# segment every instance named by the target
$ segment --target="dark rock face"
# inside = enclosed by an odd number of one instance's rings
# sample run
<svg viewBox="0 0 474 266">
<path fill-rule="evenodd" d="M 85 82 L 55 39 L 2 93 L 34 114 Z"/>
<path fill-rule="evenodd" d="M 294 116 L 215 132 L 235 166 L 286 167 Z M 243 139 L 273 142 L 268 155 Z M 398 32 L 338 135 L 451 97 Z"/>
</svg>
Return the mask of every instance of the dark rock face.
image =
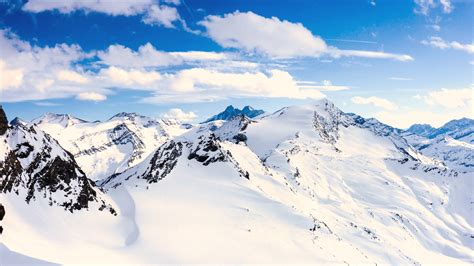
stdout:
<svg viewBox="0 0 474 266">
<path fill-rule="evenodd" d="M 233 138 L 237 143 L 241 142 L 245 142 L 247 141 L 247 137 L 246 135 L 242 133 L 238 133 L 238 134 L 233 137 Z"/>
<path fill-rule="evenodd" d="M 215 135 L 211 133 L 209 136 L 201 136 L 197 145 L 190 153 L 188 156 L 189 161 L 194 159 L 202 163 L 207 166 L 211 163 L 221 161 L 225 161 L 226 157 L 225 153 L 221 149 L 221 147 Z"/>
<path fill-rule="evenodd" d="M 5 134 L 8 128 L 8 122 L 7 117 L 1 105 L 0 107 L 0 136 Z"/>
<path fill-rule="evenodd" d="M 183 150 L 183 144 L 180 142 L 176 142 L 172 140 L 165 143 L 157 149 L 152 157 L 146 170 L 141 174 L 136 176 L 138 178 L 145 179 L 149 183 L 155 183 L 164 178 L 172 171 L 177 164 L 179 158 L 182 154 Z M 115 188 L 121 184 L 121 180 L 120 182 L 115 181 L 115 178 L 123 173 L 118 173 L 113 175 L 112 175 L 100 183 L 100 186 L 105 186 L 109 184 L 111 187 Z M 133 174 L 124 179 L 128 181 Z"/>
<path fill-rule="evenodd" d="M 100 191 L 91 180 L 90 181 L 79 167 L 70 153 L 62 149 L 57 142 L 48 135 L 32 127 L 28 128 L 24 126 L 20 125 L 12 128 L 7 131 L 6 136 L 12 142 L 18 142 L 14 148 L 5 143 L 0 143 L 0 145 L 7 145 L 7 149 L 11 150 L 6 154 L 4 161 L 0 161 L 0 193 L 14 193 L 25 197 L 25 201 L 29 204 L 32 200 L 43 198 L 47 200 L 50 205 L 55 205 L 60 206 L 71 212 L 75 210 L 87 209 L 91 207 L 91 203 L 98 203 L 99 210 L 108 209 L 111 213 L 115 214 L 115 210 L 102 199 L 100 195 Z"/>
<path fill-rule="evenodd" d="M 169 141 L 160 147 L 155 153 L 150 161 L 150 165 L 146 172 L 142 177 L 146 179 L 150 183 L 155 183 L 163 178 L 170 173 L 177 163 L 178 159 L 182 153 L 183 144 L 181 142 Z"/>
<path fill-rule="evenodd" d="M 0 202 L 0 221 L 2 221 L 5 215 L 5 211 L 4 207 Z M 3 231 L 3 227 L 1 225 L 0 227 L 0 235 L 1 235 Z"/>
</svg>

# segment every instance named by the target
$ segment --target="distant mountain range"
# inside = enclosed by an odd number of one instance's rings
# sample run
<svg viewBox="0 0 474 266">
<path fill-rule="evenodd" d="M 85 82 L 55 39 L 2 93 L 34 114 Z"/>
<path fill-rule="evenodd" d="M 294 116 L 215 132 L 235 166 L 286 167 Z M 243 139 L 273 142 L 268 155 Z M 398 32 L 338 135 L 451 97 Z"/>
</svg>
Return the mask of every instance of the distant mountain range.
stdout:
<svg viewBox="0 0 474 266">
<path fill-rule="evenodd" d="M 466 137 L 473 134 L 474 130 L 474 119 L 463 118 L 462 119 L 452 120 L 448 122 L 444 125 L 438 128 L 434 128 L 429 125 L 425 124 L 416 124 L 407 129 L 407 131 L 418 135 L 427 138 L 432 139 L 437 137 L 441 135 L 448 136 L 458 139 Z"/>
<path fill-rule="evenodd" d="M 232 106 L 201 124 L 190 125 L 171 120 L 159 120 L 132 113 L 120 113 L 105 121 L 88 122 L 68 115 L 47 114 L 26 124 L 22 122 L 8 123 L 4 112 L 0 111 L 0 201 L 5 207 L 2 241 L 11 256 L 27 256 L 62 264 L 84 263 L 206 263 L 212 252 L 212 262 L 266 263 L 411 264 L 468 264 L 472 262 L 473 228 L 473 166 L 472 119 L 453 120 L 438 130 L 416 125 L 407 131 L 391 127 L 376 120 L 342 112 L 331 101 L 321 100 L 314 104 L 285 107 L 270 114 L 250 107 L 240 110 Z M 37 252 L 38 244 L 47 243 L 49 247 Z"/>
<path fill-rule="evenodd" d="M 224 111 L 215 115 L 203 122 L 203 123 L 207 123 L 212 121 L 223 120 L 230 120 L 240 115 L 243 115 L 247 117 L 252 118 L 256 117 L 264 113 L 264 111 L 262 110 L 256 110 L 249 106 L 246 106 L 241 110 L 232 106 L 233 105 L 229 105 Z"/>
</svg>

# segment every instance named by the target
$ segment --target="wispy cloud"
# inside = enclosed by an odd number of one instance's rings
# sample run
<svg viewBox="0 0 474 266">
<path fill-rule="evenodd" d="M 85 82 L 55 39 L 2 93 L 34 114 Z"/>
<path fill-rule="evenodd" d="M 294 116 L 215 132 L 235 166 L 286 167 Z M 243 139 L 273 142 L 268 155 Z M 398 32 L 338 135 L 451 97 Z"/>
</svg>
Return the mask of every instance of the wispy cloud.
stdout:
<svg viewBox="0 0 474 266">
<path fill-rule="evenodd" d="M 454 41 L 450 42 L 443 40 L 441 37 L 433 36 L 428 40 L 424 40 L 420 43 L 427 45 L 438 48 L 443 50 L 446 49 L 453 49 L 462 51 L 470 53 L 474 53 L 474 44 L 464 44 Z"/>
<path fill-rule="evenodd" d="M 390 77 L 387 79 L 391 80 L 402 81 L 409 81 L 413 80 L 412 78 L 400 77 Z"/>
<path fill-rule="evenodd" d="M 356 104 L 363 105 L 373 105 L 373 106 L 389 110 L 394 110 L 398 109 L 398 106 L 392 102 L 386 99 L 377 97 L 376 96 L 366 97 L 365 97 L 356 96 L 351 98 L 351 101 Z"/>
<path fill-rule="evenodd" d="M 415 13 L 421 14 L 427 16 L 429 15 L 430 10 L 440 7 L 442 11 L 442 12 L 447 14 L 452 12 L 454 8 L 452 4 L 451 0 L 413 0 L 416 5 L 415 10 L 414 8 Z"/>
<path fill-rule="evenodd" d="M 53 106 L 58 106 L 62 105 L 58 103 L 43 101 L 39 101 L 41 102 L 34 102 L 32 103 L 38 106 L 50 107 Z"/>
</svg>

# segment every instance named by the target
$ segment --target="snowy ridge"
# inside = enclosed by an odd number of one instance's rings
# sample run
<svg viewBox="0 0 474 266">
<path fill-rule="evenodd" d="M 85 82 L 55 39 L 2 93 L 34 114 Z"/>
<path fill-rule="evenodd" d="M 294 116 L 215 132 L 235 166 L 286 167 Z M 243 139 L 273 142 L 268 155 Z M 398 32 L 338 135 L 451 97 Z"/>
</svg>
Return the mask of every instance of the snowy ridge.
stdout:
<svg viewBox="0 0 474 266">
<path fill-rule="evenodd" d="M 412 145 L 412 146 L 425 155 L 433 158 L 443 163 L 450 168 L 461 172 L 468 173 L 474 171 L 474 166 L 472 162 L 474 158 L 474 130 L 474 120 L 465 118 L 462 119 L 450 121 L 440 128 L 428 130 L 424 132 L 418 132 L 412 128 L 400 134 Z"/>
<path fill-rule="evenodd" d="M 16 194 L 25 199 L 27 203 L 39 199 L 47 201 L 49 205 L 58 205 L 69 211 L 92 208 L 102 209 L 109 209 L 112 213 L 116 213 L 108 203 L 107 198 L 99 188 L 95 187 L 94 183 L 88 179 L 79 167 L 70 153 L 66 151 L 53 139 L 35 126 L 28 127 L 21 125 L 16 125 L 8 129 L 0 138 L 1 145 L 0 150 L 0 177 L 2 177 L 0 184 L 0 192 Z"/>
<path fill-rule="evenodd" d="M 75 225 L 77 232 L 51 230 L 47 236 L 28 228 L 33 219 L 23 214 L 27 209 L 15 202 L 16 197 L 2 196 L 8 210 L 20 209 L 14 219 L 6 220 L 5 242 L 10 249 L 43 260 L 62 263 L 333 263 L 358 264 L 362 263 L 413 264 L 439 263 L 444 264 L 470 264 L 473 258 L 474 233 L 472 179 L 469 173 L 452 169 L 446 161 L 428 156 L 405 139 L 402 131 L 383 124 L 375 120 L 344 113 L 326 99 L 310 105 L 285 107 L 276 112 L 253 119 L 243 116 L 237 116 L 228 121 L 213 121 L 195 126 L 165 140 L 139 163 L 98 181 L 117 206 L 118 217 L 96 216 L 87 227 L 79 223 L 94 211 L 80 213 L 75 217 L 65 217 L 63 213 L 48 211 L 48 215 Z M 37 253 L 32 245 L 20 243 L 9 231 L 15 224 L 17 234 L 28 234 L 37 241 L 46 242 L 52 247 Z M 63 247 L 64 238 L 90 256 L 81 256 Z M 468 144 L 452 140 L 445 145 L 452 147 L 473 148 Z M 92 225 L 98 235 L 91 236 L 86 233 Z M 57 226 L 42 223 L 43 229 Z"/>
<path fill-rule="evenodd" d="M 123 113 L 118 114 L 103 122 L 94 122 L 68 123 L 68 126 L 64 128 L 64 119 L 52 119 L 53 115 L 47 114 L 45 118 L 35 120 L 31 122 L 55 138 L 67 150 L 73 154 L 76 160 L 84 172 L 93 180 L 97 180 L 125 170 L 137 164 L 142 161 L 158 147 L 167 140 L 173 136 L 181 134 L 189 129 L 189 125 L 183 125 L 175 121 L 167 120 L 158 120 L 133 113 Z"/>
</svg>

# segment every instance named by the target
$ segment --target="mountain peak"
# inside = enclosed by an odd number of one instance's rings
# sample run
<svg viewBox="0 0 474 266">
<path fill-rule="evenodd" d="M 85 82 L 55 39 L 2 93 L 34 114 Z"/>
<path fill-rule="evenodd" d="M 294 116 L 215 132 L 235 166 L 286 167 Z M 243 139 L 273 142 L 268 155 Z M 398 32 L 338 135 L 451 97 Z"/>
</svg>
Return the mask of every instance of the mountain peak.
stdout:
<svg viewBox="0 0 474 266">
<path fill-rule="evenodd" d="M 135 112 L 121 112 L 116 114 L 110 118 L 108 119 L 111 120 L 119 118 L 122 118 L 133 119 L 137 117 L 143 117 L 143 116 Z"/>
<path fill-rule="evenodd" d="M 45 123 L 54 124 L 58 124 L 64 127 L 67 127 L 73 125 L 87 122 L 86 120 L 80 119 L 70 115 L 71 114 L 57 114 L 49 112 L 47 113 L 46 113 L 42 116 L 31 121 L 32 124 L 40 124 Z"/>
<path fill-rule="evenodd" d="M 15 117 L 14 119 L 10 121 L 10 125 L 14 126 L 19 125 L 27 125 L 27 122 L 18 117 Z"/>
<path fill-rule="evenodd" d="M 241 110 L 231 105 L 230 105 L 226 107 L 224 111 L 210 118 L 203 122 L 204 123 L 205 123 L 217 120 L 231 120 L 235 117 L 241 115 L 243 115 L 250 118 L 253 118 L 264 113 L 264 111 L 262 110 L 257 110 L 252 107 L 247 105 Z"/>
<path fill-rule="evenodd" d="M 426 124 L 414 124 L 408 128 L 407 131 L 418 135 L 428 135 L 433 131 L 436 129 L 431 126 L 432 125 Z"/>
<path fill-rule="evenodd" d="M 4 111 L 2 106 L 0 104 L 0 136 L 4 134 L 6 131 L 8 127 L 8 120 L 6 115 Z"/>
</svg>

